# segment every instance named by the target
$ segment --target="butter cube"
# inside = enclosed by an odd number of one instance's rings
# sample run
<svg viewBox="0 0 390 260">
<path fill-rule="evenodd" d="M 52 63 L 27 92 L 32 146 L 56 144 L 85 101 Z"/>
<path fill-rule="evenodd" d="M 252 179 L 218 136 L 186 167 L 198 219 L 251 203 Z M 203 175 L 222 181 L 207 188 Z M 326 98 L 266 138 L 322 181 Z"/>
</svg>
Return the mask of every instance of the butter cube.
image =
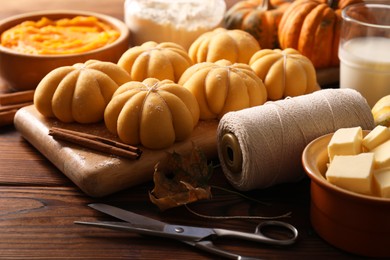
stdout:
<svg viewBox="0 0 390 260">
<path fill-rule="evenodd" d="M 338 155 L 334 156 L 333 160 L 330 164 L 325 176 L 328 181 L 333 184 L 339 187 L 355 192 L 370 195 L 372 194 L 372 173 L 374 161 L 374 153 L 362 153 L 357 155 L 345 155 L 347 156 Z"/>
<path fill-rule="evenodd" d="M 375 168 L 377 169 L 379 168 L 390 167 L 390 140 L 387 141 L 381 144 L 375 148 L 370 151 L 374 153 L 375 163 Z"/>
<path fill-rule="evenodd" d="M 379 125 L 378 125 L 368 134 L 363 138 L 362 143 L 363 147 L 367 149 L 367 151 L 370 151 L 379 145 L 390 139 L 390 129 L 385 126 Z"/>
<path fill-rule="evenodd" d="M 378 195 L 382 197 L 389 198 L 390 198 L 390 168 L 382 168 L 384 169 L 376 170 L 375 170 L 373 174 L 376 187 Z"/>
<path fill-rule="evenodd" d="M 328 145 L 328 152 L 330 163 L 335 155 L 356 155 L 362 152 L 362 141 L 363 137 L 362 132 L 362 127 L 352 127 L 350 128 L 341 128 L 336 131 L 332 137 Z"/>
</svg>

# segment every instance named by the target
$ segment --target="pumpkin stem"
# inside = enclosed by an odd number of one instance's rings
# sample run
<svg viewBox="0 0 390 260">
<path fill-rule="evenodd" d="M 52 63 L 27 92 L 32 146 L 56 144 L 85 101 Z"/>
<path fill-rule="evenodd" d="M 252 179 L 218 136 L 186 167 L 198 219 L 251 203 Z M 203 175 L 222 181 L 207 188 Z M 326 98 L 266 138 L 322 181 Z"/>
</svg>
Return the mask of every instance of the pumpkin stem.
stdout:
<svg viewBox="0 0 390 260">
<path fill-rule="evenodd" d="M 261 1 L 261 5 L 260 9 L 266 11 L 273 9 L 274 9 L 274 8 L 270 2 L 270 0 L 259 0 Z"/>
<path fill-rule="evenodd" d="M 340 0 L 327 0 L 327 2 L 328 6 L 332 8 L 333 9 L 337 9 L 339 1 Z"/>
</svg>

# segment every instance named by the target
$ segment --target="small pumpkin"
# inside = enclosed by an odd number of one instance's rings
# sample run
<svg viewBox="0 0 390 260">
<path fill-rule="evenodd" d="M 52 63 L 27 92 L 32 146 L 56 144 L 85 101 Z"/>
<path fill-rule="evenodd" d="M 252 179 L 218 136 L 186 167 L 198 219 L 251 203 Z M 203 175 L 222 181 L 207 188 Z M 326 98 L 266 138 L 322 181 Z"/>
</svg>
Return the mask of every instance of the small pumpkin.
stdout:
<svg viewBox="0 0 390 260">
<path fill-rule="evenodd" d="M 93 60 L 89 60 L 84 63 L 79 63 L 69 66 L 60 67 L 51 71 L 41 80 L 36 89 L 34 95 L 34 104 L 37 110 L 43 115 L 47 117 L 54 117 L 63 122 L 93 123 L 101 121 L 103 118 L 105 108 L 111 99 L 113 94 L 119 86 L 131 80 L 129 74 L 115 63 Z"/>
<path fill-rule="evenodd" d="M 220 60 L 214 63 L 210 62 L 204 62 L 196 64 L 185 71 L 178 83 L 186 88 L 194 95 L 198 102 L 200 111 L 200 119 L 204 120 L 211 119 L 220 119 L 225 113 L 263 104 L 267 99 L 267 93 L 264 85 L 261 80 L 247 64 L 239 63 L 232 63 L 227 60 Z"/>
<path fill-rule="evenodd" d="M 114 94 L 112 99 L 105 110 L 104 117 L 105 124 L 109 131 L 117 135 L 125 143 L 133 145 L 140 144 L 149 149 L 161 149 L 169 147 L 176 141 L 180 141 L 184 140 L 190 136 L 199 119 L 199 106 L 194 96 L 185 88 L 170 80 L 160 80 L 153 78 L 148 78 L 141 82 L 135 81 L 129 82 L 120 86 Z"/>
<path fill-rule="evenodd" d="M 262 49 L 273 49 L 279 47 L 278 36 L 278 31 L 279 23 L 285 10 L 290 3 L 291 2 L 285 2 L 265 0 L 246 0 L 238 2 L 227 11 L 224 18 L 225 26 L 228 29 L 240 29 L 252 34 L 259 43 Z"/>
<path fill-rule="evenodd" d="M 147 78 L 156 78 L 161 80 L 168 79 L 177 82 L 184 71 L 193 64 L 191 59 L 190 59 L 186 50 L 178 44 L 171 42 L 167 42 L 157 43 L 153 41 L 148 41 L 139 46 L 132 47 L 122 54 L 118 62 L 119 66 L 126 70 L 134 81 L 142 81 Z"/>
<path fill-rule="evenodd" d="M 296 0 L 286 8 L 279 25 L 278 34 L 279 41 L 281 49 L 290 48 L 294 48 L 311 60 L 315 68 L 323 68 L 339 66 L 338 49 L 340 36 L 341 22 L 341 13 L 342 9 L 351 4 L 363 2 L 361 0 Z"/>
<path fill-rule="evenodd" d="M 250 61 L 249 65 L 255 72 L 258 77 L 262 79 L 267 90 L 268 98 L 270 100 L 278 100 L 290 96 L 297 96 L 310 93 L 320 88 L 317 82 L 315 68 L 309 59 L 301 54 L 297 50 L 290 48 L 284 49 L 286 50 L 274 49 L 275 50 L 267 49 L 261 50 L 254 54 Z"/>
<path fill-rule="evenodd" d="M 191 59 L 194 63 L 207 62 L 215 62 L 222 59 L 228 60 L 234 63 L 248 63 L 251 56 L 260 49 L 260 46 L 255 38 L 250 34 L 242 30 L 228 30 L 224 28 L 218 28 L 205 33 L 198 37 L 191 45 L 188 52 Z"/>
</svg>

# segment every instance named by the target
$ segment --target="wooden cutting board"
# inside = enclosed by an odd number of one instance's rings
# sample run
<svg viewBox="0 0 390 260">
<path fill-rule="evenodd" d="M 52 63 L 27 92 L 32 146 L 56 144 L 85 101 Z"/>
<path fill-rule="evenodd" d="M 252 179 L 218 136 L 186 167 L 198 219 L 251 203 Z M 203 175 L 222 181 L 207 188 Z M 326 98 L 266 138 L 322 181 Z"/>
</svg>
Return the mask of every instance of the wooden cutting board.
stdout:
<svg viewBox="0 0 390 260">
<path fill-rule="evenodd" d="M 169 153 L 176 152 L 182 154 L 190 153 L 194 145 L 202 149 L 208 158 L 212 159 L 217 157 L 217 143 L 216 132 L 218 124 L 217 121 L 201 121 L 194 130 L 193 134 L 188 140 L 176 143 L 168 149 L 162 150 L 150 150 L 140 147 L 143 151 L 142 156 L 137 160 L 127 159 L 111 155 L 104 154 L 63 141 L 57 141 L 47 134 L 52 126 L 84 132 L 119 141 L 120 140 L 108 132 L 103 123 L 83 125 L 81 124 L 70 124 L 62 123 L 57 120 L 45 118 L 32 105 L 21 109 L 15 114 L 14 125 L 24 138 L 29 142 L 59 169 L 64 174 L 70 179 L 83 191 L 88 195 L 94 197 L 102 197 L 133 186 L 152 180 L 155 166 L 159 162 L 159 169 L 164 169 Z"/>
</svg>

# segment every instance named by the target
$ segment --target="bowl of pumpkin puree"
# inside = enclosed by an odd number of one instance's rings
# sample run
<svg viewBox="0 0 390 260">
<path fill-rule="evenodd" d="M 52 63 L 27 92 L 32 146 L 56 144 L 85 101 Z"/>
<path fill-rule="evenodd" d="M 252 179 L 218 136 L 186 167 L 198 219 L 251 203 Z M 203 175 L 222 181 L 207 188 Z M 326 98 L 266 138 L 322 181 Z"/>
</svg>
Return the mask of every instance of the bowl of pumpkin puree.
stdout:
<svg viewBox="0 0 390 260">
<path fill-rule="evenodd" d="M 102 14 L 84 11 L 64 10 L 52 10 L 26 13 L 4 19 L 0 23 L 0 80 L 9 88 L 14 91 L 35 89 L 38 84 L 45 75 L 56 68 L 84 62 L 91 59 L 112 62 L 116 63 L 122 54 L 129 48 L 130 34 L 128 28 L 121 20 Z"/>
</svg>

